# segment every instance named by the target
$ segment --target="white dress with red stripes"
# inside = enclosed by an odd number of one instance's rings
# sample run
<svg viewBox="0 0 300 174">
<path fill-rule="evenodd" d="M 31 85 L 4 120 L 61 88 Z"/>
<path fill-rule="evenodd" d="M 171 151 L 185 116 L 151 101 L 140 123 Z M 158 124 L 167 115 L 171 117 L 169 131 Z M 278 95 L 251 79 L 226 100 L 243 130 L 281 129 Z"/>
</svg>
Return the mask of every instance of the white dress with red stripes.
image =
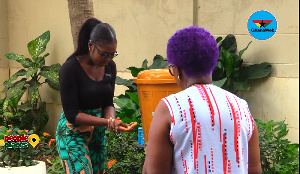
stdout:
<svg viewBox="0 0 300 174">
<path fill-rule="evenodd" d="M 213 85 L 197 85 L 188 88 L 185 90 L 162 99 L 168 106 L 172 120 L 170 134 L 170 139 L 174 146 L 173 157 L 173 173 L 184 174 L 207 174 L 211 173 L 238 174 L 244 174 L 248 173 L 248 142 L 251 138 L 254 127 L 254 121 L 248 108 L 247 102 L 233 94 Z"/>
</svg>

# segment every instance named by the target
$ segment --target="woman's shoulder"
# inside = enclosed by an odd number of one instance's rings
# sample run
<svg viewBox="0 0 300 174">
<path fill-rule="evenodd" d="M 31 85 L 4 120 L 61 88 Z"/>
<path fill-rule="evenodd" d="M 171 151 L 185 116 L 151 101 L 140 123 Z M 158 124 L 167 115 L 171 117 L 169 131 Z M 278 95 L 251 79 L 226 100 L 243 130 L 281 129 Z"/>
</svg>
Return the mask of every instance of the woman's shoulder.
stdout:
<svg viewBox="0 0 300 174">
<path fill-rule="evenodd" d="M 76 66 L 78 63 L 75 56 L 71 56 L 73 57 L 69 57 L 63 64 L 62 63 L 61 70 L 72 70 L 76 69 L 77 66 Z"/>
</svg>

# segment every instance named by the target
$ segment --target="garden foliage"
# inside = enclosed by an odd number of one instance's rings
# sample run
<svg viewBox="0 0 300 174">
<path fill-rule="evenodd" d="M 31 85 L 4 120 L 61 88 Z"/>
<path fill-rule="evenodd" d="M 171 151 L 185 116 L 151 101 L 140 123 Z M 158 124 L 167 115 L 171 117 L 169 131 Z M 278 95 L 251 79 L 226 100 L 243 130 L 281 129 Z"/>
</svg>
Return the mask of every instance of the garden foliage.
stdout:
<svg viewBox="0 0 300 174">
<path fill-rule="evenodd" d="M 6 53 L 5 56 L 10 60 L 14 60 L 21 64 L 23 68 L 15 73 L 7 80 L 3 84 L 5 88 L 0 92 L 5 94 L 5 98 L 0 101 L 0 125 L 4 125 L 13 124 L 21 129 L 30 129 L 34 128 L 34 132 L 41 133 L 48 120 L 48 115 L 46 111 L 46 103 L 42 101 L 39 93 L 39 89 L 42 84 L 47 83 L 52 89 L 59 90 L 58 73 L 61 66 L 57 63 L 50 66 L 45 66 L 45 58 L 50 54 L 41 55 L 45 50 L 50 38 L 50 31 L 47 31 L 28 43 L 27 48 L 32 58 L 28 58 L 23 55 L 12 53 Z M 28 96 L 25 102 L 19 103 L 22 97 L 26 92 L 28 90 Z"/>
<path fill-rule="evenodd" d="M 213 78 L 214 84 L 230 92 L 235 93 L 239 90 L 249 90 L 250 86 L 248 83 L 249 80 L 262 78 L 267 76 L 271 71 L 272 67 L 270 63 L 266 62 L 259 64 L 254 64 L 246 66 L 243 62 L 242 56 L 251 44 L 251 42 L 249 42 L 246 48 L 240 50 L 237 55 L 237 44 L 235 36 L 229 33 L 222 41 L 222 37 L 219 37 L 216 39 L 219 44 L 219 56 L 218 61 L 213 73 Z"/>
<path fill-rule="evenodd" d="M 260 141 L 259 143 L 260 147 L 261 161 L 263 172 L 265 174 L 273 174 L 288 173 L 295 174 L 299 173 L 299 143 L 291 143 L 286 137 L 289 131 L 287 128 L 287 124 L 284 123 L 284 121 L 275 122 L 273 121 L 264 122 L 261 120 L 255 119 L 256 123 L 258 127 Z"/>
</svg>

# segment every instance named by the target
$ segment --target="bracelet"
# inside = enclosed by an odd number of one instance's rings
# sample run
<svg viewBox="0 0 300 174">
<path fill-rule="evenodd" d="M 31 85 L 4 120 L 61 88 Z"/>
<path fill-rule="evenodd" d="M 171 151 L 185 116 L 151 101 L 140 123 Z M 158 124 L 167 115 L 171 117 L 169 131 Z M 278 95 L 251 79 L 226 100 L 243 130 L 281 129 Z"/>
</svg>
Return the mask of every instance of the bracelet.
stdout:
<svg viewBox="0 0 300 174">
<path fill-rule="evenodd" d="M 114 121 L 116 120 L 110 117 L 108 120 L 108 126 L 107 127 L 109 131 L 113 132 L 117 132 L 117 128 L 115 128 Z"/>
</svg>

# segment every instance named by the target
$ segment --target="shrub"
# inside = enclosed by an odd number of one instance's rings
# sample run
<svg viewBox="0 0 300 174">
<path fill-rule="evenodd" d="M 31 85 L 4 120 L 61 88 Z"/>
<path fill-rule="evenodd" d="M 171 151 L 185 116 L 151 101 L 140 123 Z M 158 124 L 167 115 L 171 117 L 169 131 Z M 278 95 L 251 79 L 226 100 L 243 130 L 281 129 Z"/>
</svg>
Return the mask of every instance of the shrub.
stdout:
<svg viewBox="0 0 300 174">
<path fill-rule="evenodd" d="M 272 121 L 264 122 L 261 120 L 255 119 L 257 124 L 259 133 L 259 138 L 262 169 L 264 174 L 269 174 L 292 173 L 294 174 L 299 173 L 299 144 L 295 143 L 291 143 L 289 140 L 285 139 L 289 131 L 287 128 L 287 124 L 284 123 L 284 121 L 276 122 Z"/>
</svg>

